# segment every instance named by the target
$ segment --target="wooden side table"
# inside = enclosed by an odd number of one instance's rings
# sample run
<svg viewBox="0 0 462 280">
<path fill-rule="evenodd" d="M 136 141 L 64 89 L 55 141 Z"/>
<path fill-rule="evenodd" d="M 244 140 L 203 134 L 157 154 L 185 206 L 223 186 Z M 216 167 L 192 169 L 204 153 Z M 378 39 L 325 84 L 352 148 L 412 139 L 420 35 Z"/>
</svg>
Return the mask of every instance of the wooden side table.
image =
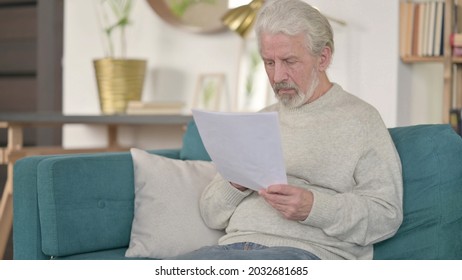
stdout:
<svg viewBox="0 0 462 280">
<path fill-rule="evenodd" d="M 7 147 L 0 147 L 0 164 L 7 164 L 7 178 L 0 204 L 0 260 L 3 259 L 13 222 L 13 170 L 14 164 L 19 158 L 36 155 L 101 152 L 127 150 L 119 145 L 117 140 L 118 128 L 122 126 L 163 125 L 186 125 L 192 118 L 192 116 L 186 115 L 125 115 L 81 116 L 73 116 L 56 113 L 17 113 L 13 114 L 0 114 L 0 129 L 7 129 Z M 108 142 L 107 146 L 103 148 L 87 149 L 65 149 L 62 147 L 45 147 L 41 146 L 31 147 L 23 147 L 23 129 L 26 127 L 49 126 L 62 126 L 66 124 L 102 125 L 107 127 L 108 138 Z"/>
</svg>

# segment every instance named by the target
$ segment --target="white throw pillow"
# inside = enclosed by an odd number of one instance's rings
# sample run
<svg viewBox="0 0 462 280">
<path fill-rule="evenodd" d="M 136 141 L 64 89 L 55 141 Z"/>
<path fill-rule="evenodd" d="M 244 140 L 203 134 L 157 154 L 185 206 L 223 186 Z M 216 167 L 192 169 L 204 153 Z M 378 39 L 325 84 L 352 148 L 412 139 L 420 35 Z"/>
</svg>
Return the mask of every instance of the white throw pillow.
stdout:
<svg viewBox="0 0 462 280">
<path fill-rule="evenodd" d="M 189 252 L 204 246 L 217 244 L 218 239 L 223 235 L 222 231 L 214 230 L 207 227 L 203 221 L 199 209 L 199 199 L 204 188 L 213 178 L 217 173 L 213 164 L 207 161 L 181 160 L 171 159 L 157 155 L 151 154 L 143 150 L 132 148 L 131 153 L 134 167 L 135 195 L 134 218 L 131 233 L 130 244 L 125 257 L 145 257 L 163 259 Z"/>
</svg>

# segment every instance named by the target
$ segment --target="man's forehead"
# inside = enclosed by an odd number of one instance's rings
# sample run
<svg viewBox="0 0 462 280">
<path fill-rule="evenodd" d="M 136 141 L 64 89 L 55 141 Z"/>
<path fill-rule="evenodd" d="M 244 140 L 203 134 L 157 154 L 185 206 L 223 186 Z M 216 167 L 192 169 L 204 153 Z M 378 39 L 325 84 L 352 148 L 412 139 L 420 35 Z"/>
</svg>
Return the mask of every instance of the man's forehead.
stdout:
<svg viewBox="0 0 462 280">
<path fill-rule="evenodd" d="M 288 57 L 293 56 L 297 56 L 301 51 L 306 52 L 306 46 L 304 38 L 302 35 L 293 36 L 280 33 L 276 34 L 263 34 L 260 38 L 260 43 L 261 51 L 262 55 L 274 55 Z"/>
</svg>

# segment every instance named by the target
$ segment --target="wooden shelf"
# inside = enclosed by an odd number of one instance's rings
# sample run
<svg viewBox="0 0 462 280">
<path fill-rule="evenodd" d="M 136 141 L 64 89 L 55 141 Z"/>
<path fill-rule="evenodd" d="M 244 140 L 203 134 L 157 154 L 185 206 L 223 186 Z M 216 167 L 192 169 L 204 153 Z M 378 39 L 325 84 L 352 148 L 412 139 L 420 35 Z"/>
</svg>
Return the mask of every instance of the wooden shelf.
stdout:
<svg viewBox="0 0 462 280">
<path fill-rule="evenodd" d="M 462 56 L 453 56 L 452 58 L 452 62 L 454 63 L 461 64 L 462 62 Z"/>
<path fill-rule="evenodd" d="M 407 56 L 405 57 L 401 57 L 402 62 L 405 63 L 422 63 L 435 62 L 440 63 L 444 62 L 444 57 L 442 56 L 430 56 L 426 57 L 418 56 Z"/>
<path fill-rule="evenodd" d="M 401 57 L 401 61 L 404 63 L 410 64 L 415 63 L 444 63 L 445 61 L 445 57 L 441 56 L 428 57 L 412 56 L 408 56 L 404 57 Z M 452 56 L 451 59 L 451 63 L 456 64 L 462 64 L 462 56 Z"/>
<path fill-rule="evenodd" d="M 410 33 L 415 26 L 409 27 L 411 25 L 416 23 L 415 18 L 408 19 L 410 8 L 408 5 L 412 5 L 412 9 L 422 8 L 425 2 L 400 0 L 400 47 L 401 61 L 406 64 L 423 63 L 441 63 L 443 66 L 443 87 L 441 96 L 443 106 L 442 123 L 449 123 L 450 110 L 462 103 L 462 56 L 452 56 L 452 50 L 450 37 L 454 30 L 454 18 L 457 4 L 455 0 L 444 0 L 444 15 L 442 18 L 444 21 L 443 25 L 444 27 L 442 41 L 443 47 L 441 56 L 419 56 L 407 55 L 410 51 L 409 47 L 410 39 L 416 40 L 417 36 L 422 36 L 422 34 Z M 411 16 L 414 16 L 417 11 L 415 9 Z M 413 47 L 411 52 L 415 53 L 416 50 Z M 420 25 L 423 17 L 419 17 Z M 422 45 L 420 45 L 420 50 L 422 53 Z M 423 52 L 425 54 L 425 46 Z M 411 42 L 415 44 L 416 41 Z M 420 7 L 414 6 L 419 5 Z"/>
</svg>

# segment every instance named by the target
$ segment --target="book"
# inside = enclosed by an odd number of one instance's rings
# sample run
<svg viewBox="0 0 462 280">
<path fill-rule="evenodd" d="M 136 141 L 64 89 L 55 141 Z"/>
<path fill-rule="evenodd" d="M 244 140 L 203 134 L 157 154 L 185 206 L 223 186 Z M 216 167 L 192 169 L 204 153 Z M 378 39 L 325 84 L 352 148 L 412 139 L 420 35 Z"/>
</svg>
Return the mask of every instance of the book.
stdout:
<svg viewBox="0 0 462 280">
<path fill-rule="evenodd" d="M 435 29 L 435 33 L 434 44 L 433 51 L 434 49 L 433 55 L 436 56 L 441 56 L 443 55 L 444 47 L 444 15 L 445 3 L 443 2 L 436 2 L 436 10 Z"/>
<path fill-rule="evenodd" d="M 422 19 L 422 27 L 421 31 L 422 33 L 420 39 L 420 51 L 419 55 L 422 56 L 427 56 L 428 54 L 428 43 L 430 36 L 430 23 L 431 19 L 430 10 L 430 2 L 426 3 L 422 3 L 423 12 Z"/>
<path fill-rule="evenodd" d="M 427 15 L 426 11 L 427 6 L 425 2 L 415 3 L 415 8 L 413 25 L 413 29 L 412 56 L 424 56 L 424 46 L 426 46 L 426 27 L 427 19 L 426 15 Z"/>
<path fill-rule="evenodd" d="M 427 42 L 426 52 L 425 55 L 429 56 L 433 56 L 434 54 L 434 44 L 436 37 L 436 32 L 435 28 L 436 22 L 436 6 L 437 2 L 432 2 L 428 3 L 428 12 L 427 10 L 428 16 L 427 14 L 428 19 Z"/>
<path fill-rule="evenodd" d="M 400 38 L 399 43 L 399 49 L 400 55 L 401 57 L 406 56 L 407 38 L 406 36 L 408 24 L 407 23 L 407 13 L 408 3 L 406 2 L 400 2 L 399 17 L 400 22 L 399 29 L 399 33 Z"/>
<path fill-rule="evenodd" d="M 411 56 L 412 54 L 412 46 L 413 38 L 412 34 L 414 34 L 414 27 L 413 22 L 414 24 L 415 8 L 415 3 L 411 2 L 405 2 L 407 7 L 406 6 L 406 11 L 405 16 L 407 16 L 406 27 L 406 33 L 404 36 L 406 44 L 405 49 L 406 47 L 405 54 L 407 56 Z"/>
<path fill-rule="evenodd" d="M 452 46 L 461 47 L 462 45 L 462 33 L 452 33 L 450 36 L 450 42 Z"/>
<path fill-rule="evenodd" d="M 456 0 L 454 3 L 453 22 L 454 26 L 453 27 L 453 31 L 454 33 L 458 33 L 462 32 L 462 7 L 461 2 L 460 0 Z"/>
<path fill-rule="evenodd" d="M 157 114 L 181 114 L 184 107 L 184 102 L 170 102 L 166 101 L 150 102 L 134 101 L 130 101 L 127 106 L 126 114 L 140 115 Z"/>
<path fill-rule="evenodd" d="M 452 49 L 452 55 L 456 57 L 462 56 L 462 47 L 460 47 L 454 46 Z"/>
</svg>

